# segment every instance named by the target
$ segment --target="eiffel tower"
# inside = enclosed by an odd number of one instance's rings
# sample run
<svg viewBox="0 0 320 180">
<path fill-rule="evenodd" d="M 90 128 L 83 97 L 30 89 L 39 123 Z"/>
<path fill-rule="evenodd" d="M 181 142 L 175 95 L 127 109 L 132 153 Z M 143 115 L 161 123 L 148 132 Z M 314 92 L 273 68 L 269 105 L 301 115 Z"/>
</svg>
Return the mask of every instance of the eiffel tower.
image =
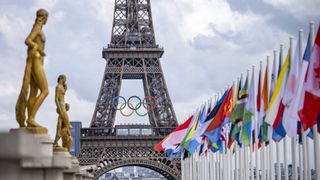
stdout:
<svg viewBox="0 0 320 180">
<path fill-rule="evenodd" d="M 102 55 L 106 62 L 106 66 L 103 78 L 94 113 L 91 121 L 90 128 L 81 128 L 81 147 L 78 157 L 81 166 L 90 166 L 96 179 L 108 172 L 119 167 L 130 166 L 137 166 L 146 167 L 158 172 L 168 179 L 181 179 L 181 165 L 180 160 L 170 160 L 164 153 L 153 151 L 153 146 L 159 142 L 175 128 L 178 124 L 169 95 L 160 62 L 160 60 L 165 51 L 156 44 L 152 17 L 150 0 L 115 0 L 115 4 L 111 40 L 107 47 L 103 49 Z M 143 81 L 144 92 L 146 97 L 155 97 L 154 110 L 149 111 L 148 116 L 150 125 L 140 125 L 136 124 L 128 125 L 115 125 L 116 113 L 116 109 L 114 108 L 115 100 L 119 95 L 123 79 L 132 80 L 139 79 Z M 146 100 L 146 104 L 152 104 Z"/>
</svg>

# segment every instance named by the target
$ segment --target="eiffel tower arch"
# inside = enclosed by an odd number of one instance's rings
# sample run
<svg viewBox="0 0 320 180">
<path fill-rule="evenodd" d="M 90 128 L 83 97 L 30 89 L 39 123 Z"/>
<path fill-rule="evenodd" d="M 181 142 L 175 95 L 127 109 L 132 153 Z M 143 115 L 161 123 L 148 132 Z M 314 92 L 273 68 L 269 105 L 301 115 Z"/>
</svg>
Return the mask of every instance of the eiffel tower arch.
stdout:
<svg viewBox="0 0 320 180">
<path fill-rule="evenodd" d="M 165 51 L 156 44 L 152 17 L 150 0 L 115 0 L 115 3 L 111 41 L 106 48 L 103 48 L 102 56 L 106 61 L 106 66 L 100 90 L 91 122 L 90 128 L 82 128 L 80 141 L 81 145 L 80 152 L 78 156 L 81 166 L 91 166 L 95 177 L 97 178 L 109 171 L 124 166 L 140 166 L 152 169 L 160 173 L 168 179 L 181 179 L 181 165 L 180 160 L 170 160 L 164 153 L 152 151 L 153 146 L 159 142 L 175 128 L 179 125 L 178 124 L 166 84 L 161 66 L 160 59 Z M 153 110 L 148 113 L 150 125 L 115 125 L 116 113 L 117 110 L 113 107 L 114 98 L 120 95 L 121 84 L 123 79 L 134 80 L 139 79 L 143 81 L 143 85 L 145 96 L 150 96 L 155 97 L 156 102 Z"/>
</svg>

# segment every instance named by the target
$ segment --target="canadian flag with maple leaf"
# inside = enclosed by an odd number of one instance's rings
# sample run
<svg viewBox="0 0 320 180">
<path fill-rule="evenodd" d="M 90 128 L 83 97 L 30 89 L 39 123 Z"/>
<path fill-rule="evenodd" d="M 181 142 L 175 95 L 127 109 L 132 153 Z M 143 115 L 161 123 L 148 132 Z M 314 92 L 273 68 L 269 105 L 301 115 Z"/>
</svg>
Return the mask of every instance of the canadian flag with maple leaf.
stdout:
<svg viewBox="0 0 320 180">
<path fill-rule="evenodd" d="M 320 30 L 318 27 L 318 30 L 313 49 L 310 59 L 309 67 L 307 72 L 303 89 L 303 94 L 301 103 L 302 107 L 299 111 L 298 113 L 301 120 L 301 123 L 304 130 L 306 130 L 313 126 L 313 125 L 317 124 L 318 117 L 320 113 Z"/>
</svg>

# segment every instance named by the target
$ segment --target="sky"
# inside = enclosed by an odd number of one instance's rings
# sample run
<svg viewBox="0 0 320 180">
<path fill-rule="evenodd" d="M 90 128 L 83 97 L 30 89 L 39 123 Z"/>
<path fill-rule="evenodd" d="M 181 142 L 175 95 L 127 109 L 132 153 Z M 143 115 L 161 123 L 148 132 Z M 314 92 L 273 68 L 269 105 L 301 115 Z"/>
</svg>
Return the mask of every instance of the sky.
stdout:
<svg viewBox="0 0 320 180">
<path fill-rule="evenodd" d="M 320 1 L 314 0 L 306 0 L 302 2 L 297 0 L 151 0 L 154 25 L 157 43 L 165 49 L 165 53 L 161 59 L 162 67 L 172 102 L 179 122 L 183 121 L 202 104 L 215 94 L 233 82 L 241 74 L 253 65 L 258 65 L 261 60 L 265 61 L 267 55 L 272 56 L 273 49 L 278 49 L 282 42 L 287 50 L 289 36 L 297 37 L 299 28 L 305 30 L 304 39 L 306 39 L 309 21 L 314 20 L 317 27 L 320 17 Z M 105 61 L 102 57 L 102 48 L 110 42 L 114 0 L 0 0 L 0 128 L 2 132 L 18 126 L 15 120 L 14 108 L 21 86 L 26 57 L 26 48 L 24 41 L 31 29 L 34 22 L 36 9 L 43 8 L 49 10 L 49 19 L 43 30 L 46 36 L 46 54 L 44 66 L 50 89 L 50 93 L 37 114 L 37 121 L 49 129 L 49 133 L 54 137 L 57 118 L 54 101 L 54 90 L 58 75 L 63 74 L 67 75 L 68 90 L 66 96 L 66 100 L 71 106 L 69 114 L 71 120 L 82 122 L 84 127 L 88 127 L 91 120 L 98 95 L 105 67 Z M 131 95 L 143 96 L 142 82 L 137 82 L 124 81 L 121 92 L 127 97 Z M 116 123 L 121 124 L 130 122 L 117 113 Z M 146 119 L 135 119 L 131 122 L 138 123 L 147 123 Z"/>
</svg>

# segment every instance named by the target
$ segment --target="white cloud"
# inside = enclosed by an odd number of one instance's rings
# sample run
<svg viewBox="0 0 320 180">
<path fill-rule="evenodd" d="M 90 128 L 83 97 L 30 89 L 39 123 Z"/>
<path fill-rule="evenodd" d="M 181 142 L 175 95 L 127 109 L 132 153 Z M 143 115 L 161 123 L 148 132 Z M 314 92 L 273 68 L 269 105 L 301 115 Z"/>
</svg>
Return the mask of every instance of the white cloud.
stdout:
<svg viewBox="0 0 320 180">
<path fill-rule="evenodd" d="M 289 12 L 290 14 L 298 19 L 305 21 L 308 20 L 306 21 L 310 20 L 311 17 L 316 17 L 320 14 L 319 13 L 318 11 L 320 6 L 320 1 L 316 0 L 306 0 L 302 1 L 298 0 L 280 0 L 282 1 L 276 0 L 264 0 L 265 3 L 269 4 L 278 9 L 285 12 Z"/>
<path fill-rule="evenodd" d="M 15 119 L 15 113 L 14 109 L 18 94 L 18 88 L 10 84 L 0 84 L 0 97 L 1 101 L 0 106 L 0 124 L 2 124 L 0 130 L 9 130 L 7 129 L 18 127 L 18 125 Z M 85 127 L 89 125 L 91 119 L 95 104 L 93 102 L 89 102 L 85 100 L 78 95 L 75 90 L 69 89 L 65 96 L 65 101 L 70 104 L 70 110 L 68 113 L 70 121 L 81 121 Z M 54 139 L 56 129 L 55 129 L 57 121 L 56 105 L 55 104 L 54 97 L 55 87 L 50 87 L 49 94 L 40 108 L 37 114 L 36 121 L 43 126 L 48 128 L 50 136 Z"/>
<path fill-rule="evenodd" d="M 157 42 L 165 48 L 165 53 L 161 61 L 169 91 L 179 122 L 183 121 L 192 112 L 217 91 L 223 88 L 253 64 L 257 64 L 282 43 L 286 43 L 289 35 L 285 29 L 281 29 L 270 22 L 268 15 L 256 14 L 250 11 L 240 12 L 232 10 L 227 2 L 222 0 L 163 0 L 159 1 L 152 1 L 153 18 Z M 71 120 L 79 120 L 87 124 L 91 120 L 106 62 L 101 57 L 101 48 L 109 43 L 112 23 L 114 1 L 99 0 L 95 1 L 75 0 L 35 0 L 25 3 L 6 0 L 0 8 L 0 89 L 9 95 L 1 96 L 0 108 L 0 120 L 14 126 L 9 122 L 14 122 L 14 106 L 21 83 L 25 63 L 26 51 L 24 40 L 30 31 L 35 17 L 35 11 L 40 8 L 46 8 L 49 12 L 49 19 L 44 31 L 47 37 L 46 50 L 45 68 L 50 88 L 56 86 L 56 77 L 62 73 L 67 75 L 69 87 L 66 100 L 71 104 L 70 115 Z M 54 130 L 57 116 L 53 99 L 54 92 L 51 88 L 50 93 L 39 113 L 38 120 L 51 129 L 51 135 Z M 308 14 L 317 14 L 319 10 L 307 9 L 313 12 L 304 12 L 310 5 L 288 8 L 297 5 L 293 3 L 279 4 L 272 0 L 272 5 L 290 14 L 296 13 L 299 17 L 307 18 Z"/>
</svg>

